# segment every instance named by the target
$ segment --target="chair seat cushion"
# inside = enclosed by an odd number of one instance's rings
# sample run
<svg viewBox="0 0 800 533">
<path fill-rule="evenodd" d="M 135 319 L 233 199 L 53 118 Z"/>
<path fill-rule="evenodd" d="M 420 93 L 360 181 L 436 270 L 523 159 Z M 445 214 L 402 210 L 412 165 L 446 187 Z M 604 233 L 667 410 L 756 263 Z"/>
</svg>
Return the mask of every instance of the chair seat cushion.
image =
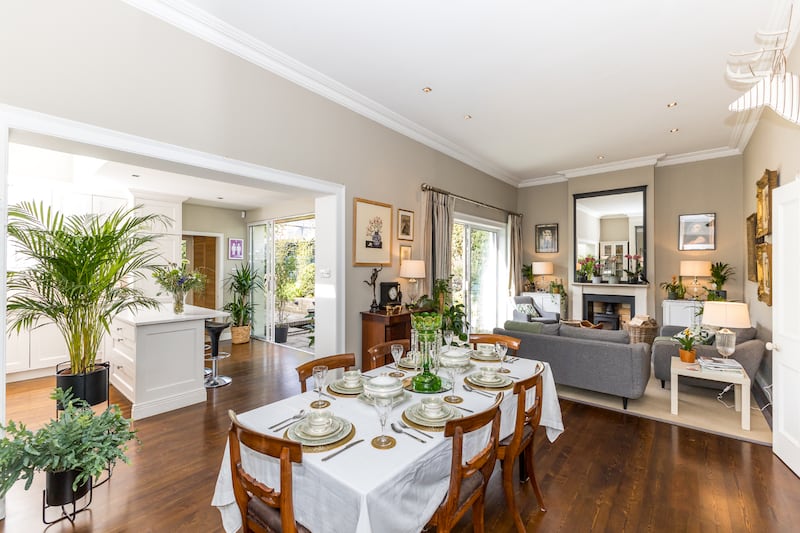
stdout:
<svg viewBox="0 0 800 533">
<path fill-rule="evenodd" d="M 479 470 L 472 476 L 463 480 L 460 489 L 458 507 L 460 508 L 475 491 L 479 489 L 484 480 L 483 475 Z"/>
<path fill-rule="evenodd" d="M 523 442 L 529 438 L 533 435 L 533 431 L 529 424 L 526 423 L 523 428 Z M 499 444 L 500 447 L 505 447 L 510 444 L 514 435 L 513 433 L 508 436 L 500 441 Z"/>
<path fill-rule="evenodd" d="M 247 508 L 247 515 L 249 519 L 257 523 L 262 527 L 268 530 L 278 533 L 282 532 L 281 514 L 279 509 L 271 507 L 257 498 L 250 498 Z M 310 533 L 309 530 L 300 524 L 297 524 L 297 530 L 301 533 Z"/>
</svg>

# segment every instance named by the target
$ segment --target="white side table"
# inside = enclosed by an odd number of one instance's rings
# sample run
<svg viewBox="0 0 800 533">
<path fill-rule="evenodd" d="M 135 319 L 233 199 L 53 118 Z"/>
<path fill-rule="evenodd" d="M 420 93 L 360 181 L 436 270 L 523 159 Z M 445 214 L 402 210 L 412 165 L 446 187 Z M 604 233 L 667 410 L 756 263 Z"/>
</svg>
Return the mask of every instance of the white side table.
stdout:
<svg viewBox="0 0 800 533">
<path fill-rule="evenodd" d="M 744 370 L 736 372 L 730 371 L 717 371 L 703 370 L 698 363 L 684 363 L 677 357 L 673 357 L 671 363 L 671 414 L 678 415 L 678 376 L 687 376 L 721 382 L 734 384 L 735 398 L 735 411 L 741 411 L 741 420 L 742 429 L 750 431 L 750 393 L 751 381 Z"/>
</svg>

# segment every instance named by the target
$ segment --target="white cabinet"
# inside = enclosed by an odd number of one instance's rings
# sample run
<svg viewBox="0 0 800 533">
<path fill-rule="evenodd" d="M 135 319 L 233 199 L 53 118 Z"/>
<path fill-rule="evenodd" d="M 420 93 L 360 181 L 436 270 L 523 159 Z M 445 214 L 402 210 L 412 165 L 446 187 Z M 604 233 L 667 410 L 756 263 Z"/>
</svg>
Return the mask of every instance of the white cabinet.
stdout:
<svg viewBox="0 0 800 533">
<path fill-rule="evenodd" d="M 662 303 L 663 321 L 663 325 L 670 325 L 688 327 L 700 324 L 701 318 L 698 314 L 703 305 L 702 301 L 694 300 L 664 300 Z"/>
</svg>

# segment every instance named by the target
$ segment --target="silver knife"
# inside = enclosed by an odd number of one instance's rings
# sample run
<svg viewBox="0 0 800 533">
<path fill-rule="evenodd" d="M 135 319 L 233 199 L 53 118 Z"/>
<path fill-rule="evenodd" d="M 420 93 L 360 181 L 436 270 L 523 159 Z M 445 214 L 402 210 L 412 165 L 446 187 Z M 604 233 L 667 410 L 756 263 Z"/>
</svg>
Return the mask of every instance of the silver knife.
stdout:
<svg viewBox="0 0 800 533">
<path fill-rule="evenodd" d="M 465 412 L 474 413 L 474 411 L 467 408 L 456 405 L 450 404 L 448 404 L 452 407 L 465 411 Z"/>
<path fill-rule="evenodd" d="M 321 459 L 322 461 L 326 461 L 332 458 L 354 446 L 364 441 L 364 439 L 359 439 L 348 444 L 339 450 L 331 454 L 326 456 Z"/>
</svg>

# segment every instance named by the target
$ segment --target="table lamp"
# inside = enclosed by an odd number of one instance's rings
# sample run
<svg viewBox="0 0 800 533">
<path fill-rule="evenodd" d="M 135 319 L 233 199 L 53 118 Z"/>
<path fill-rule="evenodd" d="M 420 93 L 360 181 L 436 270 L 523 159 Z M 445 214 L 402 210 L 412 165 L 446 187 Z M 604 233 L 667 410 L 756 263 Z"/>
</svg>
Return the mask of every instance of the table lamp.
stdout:
<svg viewBox="0 0 800 533">
<path fill-rule="evenodd" d="M 698 282 L 698 277 L 711 277 L 711 261 L 680 261 L 680 277 L 692 277 L 693 279 L 692 287 L 693 295 L 692 299 L 697 300 L 699 296 L 699 292 L 700 288 Z"/>
<path fill-rule="evenodd" d="M 554 271 L 554 266 L 552 262 L 532 262 L 532 275 L 536 276 L 537 275 L 541 275 L 541 284 L 544 284 L 544 275 L 552 275 Z"/>
<path fill-rule="evenodd" d="M 425 262 L 422 260 L 416 260 L 406 259 L 401 264 L 399 276 L 408 279 L 409 287 L 409 294 L 411 302 L 416 301 L 418 280 L 425 277 Z"/>
<path fill-rule="evenodd" d="M 747 303 L 743 303 L 716 301 L 709 301 L 704 303 L 702 324 L 722 328 L 717 331 L 715 335 L 717 351 L 724 357 L 728 357 L 735 352 L 735 347 L 736 333 L 727 328 L 747 328 L 751 327 L 749 314 Z"/>
</svg>

